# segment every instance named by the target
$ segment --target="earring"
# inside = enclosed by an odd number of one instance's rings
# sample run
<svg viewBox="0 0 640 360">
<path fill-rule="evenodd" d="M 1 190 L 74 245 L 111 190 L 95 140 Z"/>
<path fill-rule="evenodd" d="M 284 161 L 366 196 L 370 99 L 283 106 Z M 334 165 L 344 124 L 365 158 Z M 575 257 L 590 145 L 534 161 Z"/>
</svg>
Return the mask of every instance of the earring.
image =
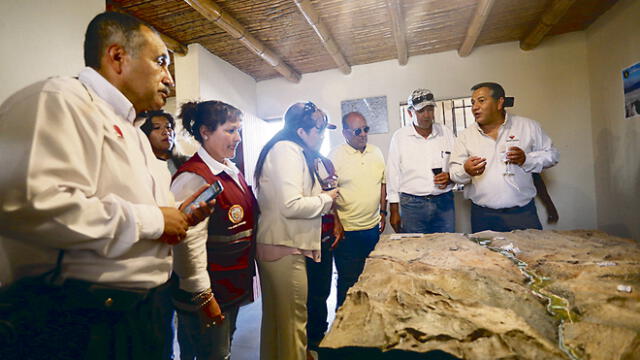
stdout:
<svg viewBox="0 0 640 360">
<path fill-rule="evenodd" d="M 208 140 L 208 136 L 205 135 L 204 138 L 205 141 Z"/>
</svg>

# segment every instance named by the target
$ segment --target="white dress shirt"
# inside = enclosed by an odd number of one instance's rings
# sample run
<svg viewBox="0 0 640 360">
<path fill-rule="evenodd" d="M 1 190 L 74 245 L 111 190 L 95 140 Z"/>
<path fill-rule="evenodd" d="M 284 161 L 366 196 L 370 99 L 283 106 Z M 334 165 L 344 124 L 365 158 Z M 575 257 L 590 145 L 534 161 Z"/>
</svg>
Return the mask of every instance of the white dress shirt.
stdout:
<svg viewBox="0 0 640 360">
<path fill-rule="evenodd" d="M 547 168 L 556 164 L 559 159 L 559 153 L 553 146 L 551 139 L 547 136 L 536 121 L 523 117 L 507 114 L 505 121 L 501 126 L 496 140 L 485 134 L 476 122 L 462 132 L 457 139 L 451 159 L 450 166 L 450 175 L 455 182 L 465 184 L 465 196 L 477 205 L 494 209 L 500 209 L 527 205 L 536 195 L 536 191 L 531 174 L 541 172 L 543 168 Z M 502 161 L 506 150 L 513 146 L 521 148 L 526 154 L 525 163 L 521 166 L 513 164 L 508 165 L 513 175 L 505 175 L 508 166 Z M 471 155 L 486 158 L 487 164 L 482 175 L 471 177 L 464 169 L 464 164 Z"/>
<path fill-rule="evenodd" d="M 125 287 L 150 288 L 166 282 L 171 270 L 171 247 L 157 241 L 164 228 L 163 216 L 158 206 L 174 206 L 173 197 L 166 187 L 168 171 L 162 174 L 154 173 L 157 160 L 144 133 L 134 126 L 135 112 L 131 103 L 111 84 L 93 69 L 85 67 L 78 78 L 54 78 L 31 85 L 10 97 L 0 108 L 0 154 L 4 168 L 0 175 L 0 233 L 3 237 L 1 247 L 11 261 L 11 277 L 43 272 L 53 267 L 59 249 L 65 249 L 61 276 Z"/>
<path fill-rule="evenodd" d="M 174 269 L 180 278 L 180 289 L 190 292 L 201 292 L 211 286 L 210 279 L 207 269 L 207 255 L 206 244 L 208 237 L 208 231 L 209 218 L 190 228 L 184 241 L 174 247 Z M 171 183 L 171 190 L 179 203 L 188 197 L 208 182 L 199 175 L 191 172 L 183 172 Z M 242 190 L 239 178 L 240 171 L 230 160 L 226 159 L 224 164 L 217 161 L 208 154 L 204 148 L 200 147 L 197 153 L 215 176 L 223 172 L 229 175 Z"/>
<path fill-rule="evenodd" d="M 452 151 L 454 140 L 454 135 L 450 129 L 438 123 L 434 123 L 431 134 L 425 138 L 417 132 L 412 124 L 399 129 L 394 134 L 391 140 L 388 154 L 386 175 L 387 179 L 387 200 L 391 203 L 399 203 L 399 193 L 405 193 L 418 196 L 433 195 L 438 195 L 448 192 L 453 188 L 451 183 L 444 189 L 440 189 L 434 182 L 434 175 L 431 168 L 443 168 L 445 158 L 444 151 Z"/>
</svg>

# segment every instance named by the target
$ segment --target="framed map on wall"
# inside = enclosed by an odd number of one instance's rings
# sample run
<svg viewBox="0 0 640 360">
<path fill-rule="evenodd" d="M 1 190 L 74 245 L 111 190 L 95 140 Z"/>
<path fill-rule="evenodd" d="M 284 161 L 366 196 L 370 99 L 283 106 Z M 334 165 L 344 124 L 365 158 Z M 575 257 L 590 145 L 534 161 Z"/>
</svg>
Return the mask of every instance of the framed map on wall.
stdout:
<svg viewBox="0 0 640 360">
<path fill-rule="evenodd" d="M 625 118 L 627 119 L 640 118 L 640 62 L 623 69 L 622 72 L 623 88 L 625 104 Z"/>
<path fill-rule="evenodd" d="M 341 112 L 342 116 L 350 112 L 354 111 L 361 112 L 367 121 L 368 126 L 371 128 L 369 134 L 380 134 L 388 132 L 388 124 L 387 101 L 386 96 L 380 96 L 376 97 L 372 97 L 349 100 L 345 100 L 341 102 Z"/>
</svg>

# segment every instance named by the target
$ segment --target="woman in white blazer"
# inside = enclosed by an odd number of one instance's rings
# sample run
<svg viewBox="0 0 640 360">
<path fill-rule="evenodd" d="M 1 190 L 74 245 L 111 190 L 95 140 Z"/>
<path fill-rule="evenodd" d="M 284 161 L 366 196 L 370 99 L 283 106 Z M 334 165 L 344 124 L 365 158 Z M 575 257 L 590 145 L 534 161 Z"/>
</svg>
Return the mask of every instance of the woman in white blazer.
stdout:
<svg viewBox="0 0 640 360">
<path fill-rule="evenodd" d="M 255 179 L 257 198 L 261 212 L 258 224 L 257 243 L 257 259 L 261 280 L 263 312 L 261 332 L 261 360 L 304 360 L 307 356 L 306 322 L 307 282 L 305 256 L 320 261 L 321 227 L 321 216 L 329 212 L 339 189 L 323 191 L 318 178 L 316 167 L 319 157 L 318 151 L 323 141 L 325 128 L 335 129 L 335 125 L 329 124 L 325 113 L 310 102 L 292 104 L 284 115 L 285 125 L 262 149 L 256 166 Z"/>
</svg>

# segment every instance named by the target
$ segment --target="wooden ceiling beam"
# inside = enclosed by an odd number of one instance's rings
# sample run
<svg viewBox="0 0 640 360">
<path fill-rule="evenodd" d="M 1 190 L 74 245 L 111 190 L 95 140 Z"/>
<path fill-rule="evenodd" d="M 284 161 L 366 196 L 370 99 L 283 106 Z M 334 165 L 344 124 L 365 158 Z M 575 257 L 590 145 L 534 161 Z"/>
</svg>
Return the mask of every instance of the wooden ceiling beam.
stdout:
<svg viewBox="0 0 640 360">
<path fill-rule="evenodd" d="M 468 56 L 472 51 L 474 47 L 494 4 L 495 0 L 480 0 L 477 5 L 474 16 L 467 30 L 466 36 L 458 50 L 459 56 L 464 57 Z"/>
<path fill-rule="evenodd" d="M 292 82 L 299 83 L 301 75 L 285 63 L 281 58 L 268 48 L 260 41 L 251 35 L 243 26 L 227 13 L 223 11 L 221 7 L 211 0 L 183 0 L 189 5 L 203 16 L 224 30 L 235 39 L 239 41 L 246 47 L 265 61 L 270 65 L 285 78 Z"/>
<path fill-rule="evenodd" d="M 387 0 L 387 8 L 388 8 L 392 24 L 392 31 L 397 51 L 397 56 L 399 64 L 403 66 L 407 64 L 408 60 L 408 52 L 406 38 L 406 27 L 400 3 L 400 0 Z"/>
<path fill-rule="evenodd" d="M 316 33 L 318 36 L 322 44 L 333 59 L 340 71 L 346 74 L 351 74 L 351 67 L 347 62 L 343 54 L 337 45 L 332 35 L 309 0 L 293 0 L 307 21 Z"/>
<path fill-rule="evenodd" d="M 544 37 L 552 28 L 566 13 L 570 7 L 574 4 L 576 0 L 553 0 L 549 6 L 542 15 L 538 23 L 520 42 L 520 48 L 525 51 L 533 49 L 539 45 Z"/>
<path fill-rule="evenodd" d="M 165 34 L 161 32 L 156 29 L 156 30 L 164 42 L 168 49 L 175 54 L 183 56 L 187 55 L 188 51 L 188 47 L 180 42 Z M 136 16 L 130 13 L 117 4 L 111 1 L 107 1 L 106 10 L 109 11 L 124 13 L 132 16 Z"/>
</svg>

